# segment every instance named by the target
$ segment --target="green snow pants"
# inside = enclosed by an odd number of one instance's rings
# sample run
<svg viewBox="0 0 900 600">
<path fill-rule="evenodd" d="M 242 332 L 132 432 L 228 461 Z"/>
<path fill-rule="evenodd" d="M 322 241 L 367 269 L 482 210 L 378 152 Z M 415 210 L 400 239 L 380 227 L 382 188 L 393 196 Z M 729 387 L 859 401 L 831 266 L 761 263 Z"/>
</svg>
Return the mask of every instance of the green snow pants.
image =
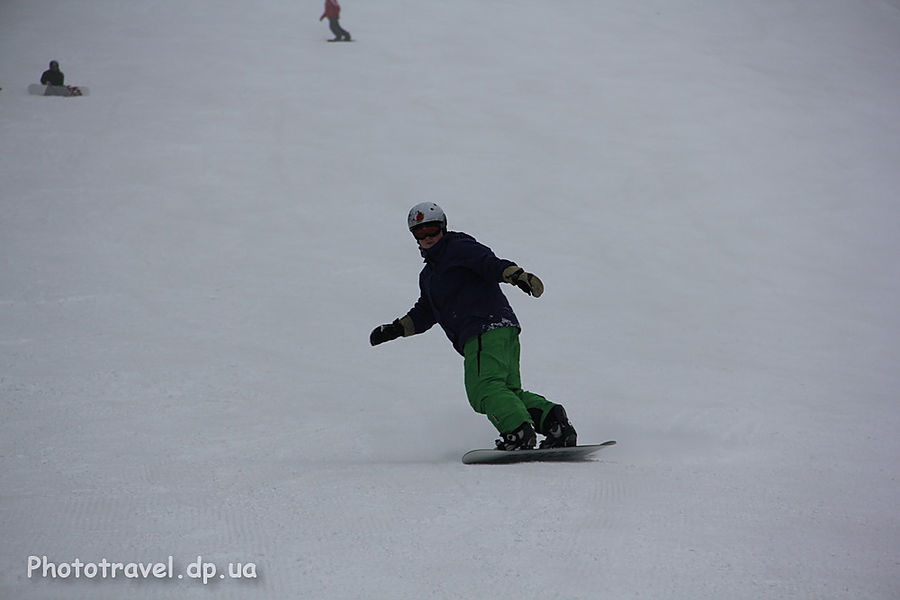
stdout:
<svg viewBox="0 0 900 600">
<path fill-rule="evenodd" d="M 501 434 L 513 431 L 525 422 L 532 423 L 540 434 L 542 422 L 551 408 L 556 405 L 539 395 L 521 389 L 519 329 L 515 327 L 503 327 L 489 331 L 467 341 L 464 347 L 464 367 L 465 387 L 469 402 L 476 413 L 485 414 Z"/>
</svg>

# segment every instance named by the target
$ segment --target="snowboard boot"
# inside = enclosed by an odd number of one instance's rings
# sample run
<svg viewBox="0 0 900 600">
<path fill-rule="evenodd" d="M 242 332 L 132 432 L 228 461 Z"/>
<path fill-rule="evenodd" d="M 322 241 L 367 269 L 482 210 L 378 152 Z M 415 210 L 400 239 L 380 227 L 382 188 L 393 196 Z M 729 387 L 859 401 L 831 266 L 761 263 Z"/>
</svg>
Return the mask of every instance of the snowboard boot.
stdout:
<svg viewBox="0 0 900 600">
<path fill-rule="evenodd" d="M 496 446 L 498 450 L 504 450 L 511 451 L 516 450 L 533 449 L 536 444 L 536 433 L 531 423 L 525 422 L 516 429 L 510 432 L 501 434 L 501 438 L 496 441 Z"/>
<path fill-rule="evenodd" d="M 565 410 L 562 405 L 556 405 L 549 412 L 544 420 L 542 432 L 546 437 L 540 444 L 540 448 L 555 448 L 576 446 L 577 442 L 577 433 L 567 417 Z"/>
</svg>

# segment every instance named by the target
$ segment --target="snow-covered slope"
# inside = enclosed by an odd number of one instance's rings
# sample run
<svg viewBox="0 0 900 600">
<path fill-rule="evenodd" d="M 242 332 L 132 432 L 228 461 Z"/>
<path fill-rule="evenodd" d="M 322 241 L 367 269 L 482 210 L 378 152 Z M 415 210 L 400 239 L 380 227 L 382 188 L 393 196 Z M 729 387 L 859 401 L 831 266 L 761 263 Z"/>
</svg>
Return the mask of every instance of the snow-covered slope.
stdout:
<svg viewBox="0 0 900 600">
<path fill-rule="evenodd" d="M 342 22 L 358 42 L 328 45 L 319 2 L 204 0 L 150 2 L 7 0 L 0 4 L 0 250 L 0 598 L 489 598 L 894 599 L 900 596 L 899 514 L 900 232 L 900 6 L 883 0 L 614 2 L 345 0 Z M 543 277 L 548 291 L 537 300 L 507 289 L 522 322 L 525 386 L 566 405 L 584 443 L 618 439 L 598 463 L 487 468 L 459 464 L 463 451 L 492 443 L 494 431 L 465 401 L 461 361 L 439 331 L 372 349 L 366 341 L 370 328 L 404 314 L 415 299 L 420 258 L 404 224 L 408 207 L 425 199 L 442 204 L 451 223 Z M 29 556 L 57 563 L 173 562 L 172 579 L 28 577 Z M 69 83 L 90 86 L 90 98 L 40 98 L 25 92 L 51 59 L 59 60 Z M 184 575 L 199 555 L 227 576 L 204 585 Z M 231 579 L 228 563 L 255 564 L 257 578 Z"/>
</svg>

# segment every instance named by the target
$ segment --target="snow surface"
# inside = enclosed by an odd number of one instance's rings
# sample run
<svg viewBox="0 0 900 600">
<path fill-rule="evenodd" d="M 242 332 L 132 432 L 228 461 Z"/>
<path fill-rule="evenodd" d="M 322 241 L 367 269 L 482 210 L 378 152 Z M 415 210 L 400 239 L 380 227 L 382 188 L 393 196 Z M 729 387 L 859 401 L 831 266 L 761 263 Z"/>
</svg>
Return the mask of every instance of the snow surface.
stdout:
<svg viewBox="0 0 900 600">
<path fill-rule="evenodd" d="M 0 163 L 2 182 L 0 306 L 0 598 L 608 599 L 897 599 L 900 595 L 900 310 L 900 2 L 883 0 L 750 1 L 345 0 L 343 22 L 358 43 L 328 45 L 319 2 L 278 0 L 4 0 L 0 5 Z M 439 330 L 372 349 L 366 339 L 371 328 L 405 313 L 415 299 L 420 258 L 405 227 L 406 210 L 423 199 L 441 203 L 452 224 L 543 277 L 547 291 L 538 301 L 507 288 L 522 322 L 525 386 L 566 405 L 584 443 L 618 439 L 598 462 L 464 467 L 462 453 L 491 444 L 495 431 L 464 399 L 461 361 Z M 60 563 L 173 561 L 179 575 L 194 561 L 255 564 L 254 579 L 28 578 L 29 555 Z M 90 86 L 90 98 L 40 98 L 25 92 L 51 59 L 59 60 L 69 83 Z"/>
</svg>

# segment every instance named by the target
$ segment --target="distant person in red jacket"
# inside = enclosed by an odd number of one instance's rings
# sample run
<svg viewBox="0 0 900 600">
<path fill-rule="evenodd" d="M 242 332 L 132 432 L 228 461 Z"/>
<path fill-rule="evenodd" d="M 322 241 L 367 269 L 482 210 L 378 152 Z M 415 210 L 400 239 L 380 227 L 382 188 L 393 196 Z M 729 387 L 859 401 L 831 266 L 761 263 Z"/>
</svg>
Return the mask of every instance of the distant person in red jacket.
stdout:
<svg viewBox="0 0 900 600">
<path fill-rule="evenodd" d="M 339 4 L 338 0 L 325 0 L 324 11 L 319 20 L 321 21 L 327 17 L 329 21 L 329 26 L 331 31 L 335 37 L 329 41 L 333 42 L 346 41 L 351 41 L 350 33 L 342 28 L 339 22 L 341 8 Z"/>
</svg>

